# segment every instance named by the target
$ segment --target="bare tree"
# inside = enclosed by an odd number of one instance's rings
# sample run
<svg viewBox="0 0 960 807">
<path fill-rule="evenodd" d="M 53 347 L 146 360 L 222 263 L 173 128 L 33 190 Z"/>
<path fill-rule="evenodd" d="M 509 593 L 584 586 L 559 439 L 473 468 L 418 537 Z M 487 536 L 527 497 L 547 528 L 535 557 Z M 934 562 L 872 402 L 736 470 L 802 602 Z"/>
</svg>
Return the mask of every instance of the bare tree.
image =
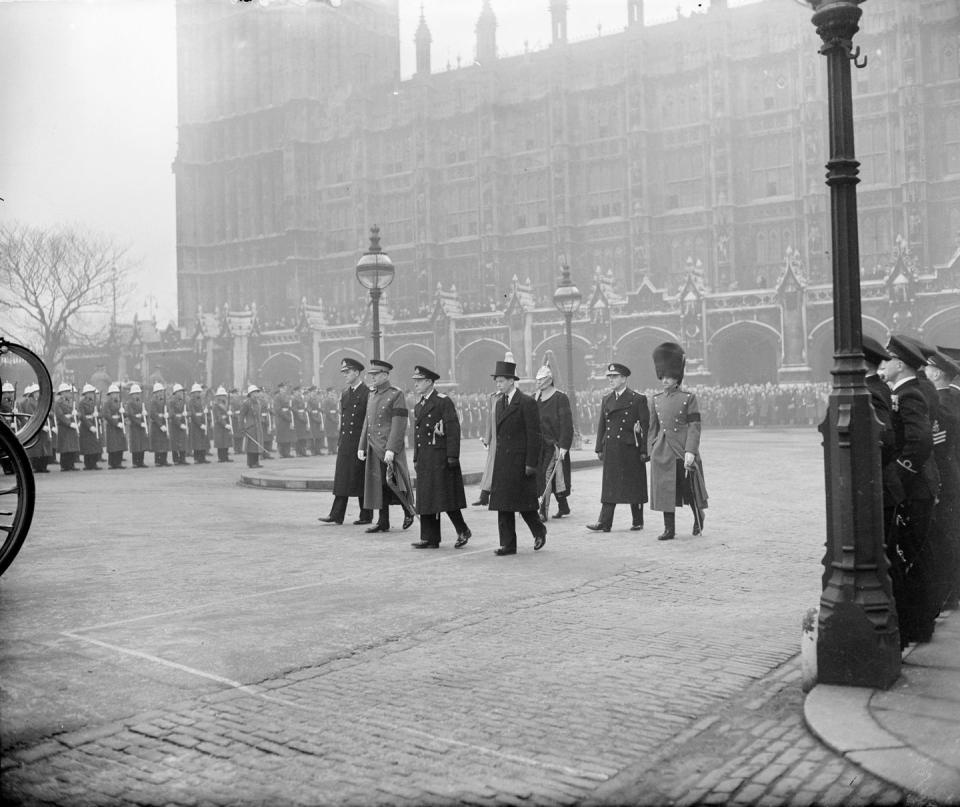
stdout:
<svg viewBox="0 0 960 807">
<path fill-rule="evenodd" d="M 44 229 L 21 224 L 0 225 L 0 314 L 22 324 L 27 333 L 17 340 L 30 343 L 51 370 L 61 361 L 64 347 L 72 342 L 89 342 L 96 331 L 104 332 L 108 326 L 98 325 L 111 310 L 116 300 L 117 290 L 125 287 L 127 247 L 121 247 L 108 237 L 67 227 Z"/>
</svg>

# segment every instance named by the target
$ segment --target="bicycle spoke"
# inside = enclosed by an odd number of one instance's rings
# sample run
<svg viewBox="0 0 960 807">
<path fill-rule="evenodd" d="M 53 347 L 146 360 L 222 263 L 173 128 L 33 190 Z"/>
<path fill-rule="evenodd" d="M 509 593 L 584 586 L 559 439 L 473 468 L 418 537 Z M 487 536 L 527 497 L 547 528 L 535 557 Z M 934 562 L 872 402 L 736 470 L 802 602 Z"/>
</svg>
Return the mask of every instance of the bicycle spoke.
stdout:
<svg viewBox="0 0 960 807">
<path fill-rule="evenodd" d="M 0 495 L 7 495 L 11 493 L 15 493 L 19 491 L 19 486 L 15 486 L 4 490 L 0 490 Z"/>
</svg>

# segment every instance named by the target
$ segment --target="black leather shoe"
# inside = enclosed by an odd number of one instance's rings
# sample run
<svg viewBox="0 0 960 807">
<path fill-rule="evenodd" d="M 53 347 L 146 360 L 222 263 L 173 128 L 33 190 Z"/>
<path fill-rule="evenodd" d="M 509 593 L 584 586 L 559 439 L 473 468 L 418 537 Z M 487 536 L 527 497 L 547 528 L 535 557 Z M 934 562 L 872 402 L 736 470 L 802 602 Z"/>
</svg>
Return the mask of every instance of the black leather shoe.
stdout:
<svg viewBox="0 0 960 807">
<path fill-rule="evenodd" d="M 358 519 L 353 522 L 351 522 L 355 525 L 363 525 L 370 524 L 372 523 L 372 519 Z"/>
<path fill-rule="evenodd" d="M 558 511 L 552 514 L 552 518 L 557 519 L 558 519 L 570 514 L 570 512 L 569 511 L 563 512 L 558 510 Z"/>
<path fill-rule="evenodd" d="M 433 548 L 439 548 L 439 543 L 433 543 L 425 541 L 420 541 L 418 542 L 412 542 L 411 546 L 418 549 Z"/>
<path fill-rule="evenodd" d="M 509 549 L 505 547 L 498 547 L 494 552 L 495 555 L 500 556 L 515 555 L 517 550 L 513 549 Z"/>
<path fill-rule="evenodd" d="M 405 514 L 402 525 L 402 529 L 406 530 L 412 525 L 415 519 L 415 516 L 411 514 Z"/>
<path fill-rule="evenodd" d="M 599 523 L 595 523 L 586 525 L 586 529 L 597 532 L 610 532 L 610 527 L 603 525 Z"/>
<path fill-rule="evenodd" d="M 633 531 L 641 531 L 644 529 L 644 525 L 642 523 L 638 524 L 635 524 L 631 526 L 630 530 Z"/>
<path fill-rule="evenodd" d="M 258 469 L 264 467 L 260 464 L 256 464 L 254 465 L 246 466 L 250 469 Z"/>
<path fill-rule="evenodd" d="M 460 548 L 467 544 L 469 540 L 472 536 L 472 531 L 468 528 L 462 532 L 458 533 L 458 537 L 455 543 L 455 548 Z"/>
<path fill-rule="evenodd" d="M 535 538 L 534 546 L 534 550 L 538 551 L 544 547 L 546 542 L 546 528 L 543 533 Z"/>
<path fill-rule="evenodd" d="M 675 537 L 675 532 L 671 530 L 666 530 L 656 538 L 659 541 L 673 540 Z"/>
<path fill-rule="evenodd" d="M 326 517 L 321 517 L 317 520 L 324 523 L 343 524 L 343 520 L 338 520 L 332 517 L 328 516 Z"/>
<path fill-rule="evenodd" d="M 385 532 L 389 531 L 390 527 L 377 524 L 365 530 L 366 533 L 372 533 Z"/>
</svg>

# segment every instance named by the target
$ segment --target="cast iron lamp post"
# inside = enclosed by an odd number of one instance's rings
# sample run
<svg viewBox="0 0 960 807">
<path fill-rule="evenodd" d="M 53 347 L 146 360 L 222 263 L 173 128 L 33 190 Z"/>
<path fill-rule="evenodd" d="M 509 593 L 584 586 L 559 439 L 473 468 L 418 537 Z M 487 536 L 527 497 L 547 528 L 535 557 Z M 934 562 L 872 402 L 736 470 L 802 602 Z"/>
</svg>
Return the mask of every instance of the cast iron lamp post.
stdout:
<svg viewBox="0 0 960 807">
<path fill-rule="evenodd" d="M 833 386 L 830 395 L 828 415 L 819 428 L 823 436 L 827 511 L 827 536 L 817 641 L 818 681 L 822 683 L 887 688 L 897 679 L 900 669 L 899 633 L 884 545 L 879 429 L 865 382 L 866 368 L 862 351 L 858 233 L 856 190 L 859 162 L 855 159 L 850 60 L 860 67 L 859 50 L 851 45 L 862 13 L 859 0 L 807 0 L 814 12 L 812 21 L 824 43 L 819 52 L 827 57 L 830 155 L 825 183 L 830 187 L 831 215 L 834 342 Z"/>
<path fill-rule="evenodd" d="M 572 283 L 570 275 L 570 268 L 566 261 L 565 255 L 561 254 L 559 258 L 562 271 L 561 280 L 553 295 L 553 301 L 557 309 L 563 314 L 565 320 L 566 348 L 568 381 L 568 393 L 571 407 L 573 426 L 573 442 L 572 447 L 578 451 L 581 447 L 581 436 L 579 430 L 574 375 L 572 327 L 572 318 L 581 306 L 582 296 L 578 288 Z"/>
<path fill-rule="evenodd" d="M 356 276 L 360 284 L 369 290 L 372 304 L 372 324 L 373 358 L 381 359 L 381 334 L 379 318 L 379 303 L 382 292 L 393 280 L 395 273 L 395 268 L 388 254 L 382 251 L 380 244 L 379 226 L 374 225 L 370 230 L 370 246 L 367 252 L 361 257 L 356 266 Z"/>
</svg>

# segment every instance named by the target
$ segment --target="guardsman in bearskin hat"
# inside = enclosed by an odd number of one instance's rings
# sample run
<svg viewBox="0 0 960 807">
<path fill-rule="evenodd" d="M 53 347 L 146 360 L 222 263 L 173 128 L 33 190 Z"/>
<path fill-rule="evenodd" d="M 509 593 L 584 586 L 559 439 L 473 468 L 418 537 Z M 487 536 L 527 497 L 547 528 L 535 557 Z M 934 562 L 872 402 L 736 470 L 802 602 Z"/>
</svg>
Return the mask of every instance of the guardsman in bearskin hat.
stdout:
<svg viewBox="0 0 960 807">
<path fill-rule="evenodd" d="M 357 453 L 358 459 L 365 461 L 364 478 L 364 503 L 367 508 L 380 510 L 377 523 L 365 531 L 372 533 L 389 531 L 389 505 L 400 504 L 404 510 L 403 529 L 410 528 L 415 518 L 411 489 L 408 485 L 405 491 L 390 482 L 388 471 L 397 479 L 410 481 L 406 465 L 405 437 L 409 415 L 403 391 L 390 383 L 389 373 L 394 367 L 389 363 L 379 359 L 373 359 L 366 374 L 371 387 Z"/>
<path fill-rule="evenodd" d="M 601 499 L 601 511 L 597 522 L 586 526 L 592 531 L 610 532 L 616 505 L 622 503 L 631 505 L 632 531 L 643 530 L 643 505 L 648 499 L 646 470 L 649 411 L 646 396 L 628 388 L 627 379 L 632 372 L 624 364 L 609 363 L 606 375 L 613 389 L 602 401 L 598 422 L 595 450 L 603 464 Z"/>
<path fill-rule="evenodd" d="M 569 453 L 573 440 L 573 425 L 572 412 L 568 396 L 555 388 L 552 367 L 545 365 L 538 370 L 535 379 L 537 389 L 536 398 L 538 405 L 542 437 L 540 461 L 538 465 L 537 488 L 545 500 L 541 504 L 541 514 L 547 514 L 550 496 L 555 495 L 559 508 L 552 517 L 557 518 L 570 515 L 568 497 L 571 491 L 571 462 Z M 547 490 L 547 474 L 554 459 L 560 465 L 553 477 Z"/>
<path fill-rule="evenodd" d="M 540 550 L 546 543 L 547 527 L 539 518 L 536 476 L 541 444 L 539 414 L 536 401 L 516 388 L 516 366 L 514 362 L 498 361 L 492 374 L 500 395 L 495 405 L 494 426 L 496 441 L 490 491 L 489 509 L 498 512 L 499 547 L 494 553 L 499 556 L 515 555 L 517 551 L 515 513 L 519 512 L 534 537 L 534 550 Z"/>
<path fill-rule="evenodd" d="M 662 391 L 654 395 L 648 442 L 651 467 L 651 509 L 663 511 L 664 531 L 657 540 L 672 540 L 675 536 L 675 509 L 684 504 L 690 505 L 694 512 L 693 535 L 702 533 L 704 516 L 703 511 L 707 506 L 705 490 L 702 485 L 702 466 L 700 458 L 701 419 L 698 402 L 694 394 L 681 388 L 685 365 L 685 356 L 682 347 L 676 343 L 666 342 L 654 349 L 653 356 L 656 373 L 661 382 Z"/>
<path fill-rule="evenodd" d="M 454 404 L 450 397 L 435 390 L 434 385 L 440 376 L 434 371 L 422 366 L 416 366 L 412 376 L 416 401 L 414 408 L 414 464 L 417 475 L 416 496 L 416 510 L 420 517 L 420 541 L 412 544 L 415 548 L 438 548 L 441 541 L 440 514 L 446 513 L 454 525 L 458 535 L 455 548 L 464 546 L 472 535 L 463 518 L 462 511 L 466 506 L 463 478 L 459 460 L 461 437 L 460 421 Z"/>
<path fill-rule="evenodd" d="M 359 498 L 360 513 L 354 524 L 363 525 L 372 523 L 372 510 L 364 505 L 364 478 L 365 462 L 358 457 L 361 436 L 369 395 L 369 387 L 362 381 L 361 374 L 365 368 L 358 360 L 349 357 L 342 359 L 339 372 L 344 381 L 344 387 L 340 395 L 339 437 L 328 441 L 328 445 L 336 445 L 337 455 L 333 490 L 334 498 L 329 515 L 318 519 L 322 523 L 342 524 L 345 517 L 348 500 L 351 496 Z M 326 421 L 328 426 L 337 420 L 333 411 L 327 410 Z"/>
</svg>

